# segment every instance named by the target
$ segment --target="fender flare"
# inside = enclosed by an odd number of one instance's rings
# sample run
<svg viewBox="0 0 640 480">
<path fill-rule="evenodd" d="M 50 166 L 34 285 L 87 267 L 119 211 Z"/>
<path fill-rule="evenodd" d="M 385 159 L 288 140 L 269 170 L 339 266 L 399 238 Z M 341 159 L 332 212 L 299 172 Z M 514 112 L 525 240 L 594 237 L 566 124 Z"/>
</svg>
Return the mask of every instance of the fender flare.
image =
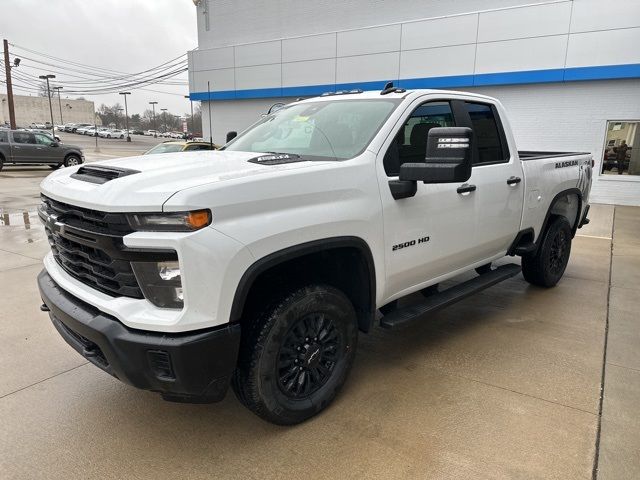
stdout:
<svg viewBox="0 0 640 480">
<path fill-rule="evenodd" d="M 241 317 L 248 294 L 256 279 L 264 272 L 285 262 L 310 254 L 344 247 L 357 249 L 363 256 L 369 279 L 369 325 L 360 325 L 361 329 L 368 331 L 375 312 L 376 292 L 376 286 L 375 265 L 370 248 L 366 241 L 359 237 L 351 236 L 342 236 L 316 240 L 292 246 L 272 253 L 255 261 L 243 274 L 237 286 L 232 303 L 230 314 L 229 323 L 236 323 L 240 321 Z"/>
<path fill-rule="evenodd" d="M 541 229 L 535 242 L 537 248 L 539 246 L 541 239 L 548 225 L 552 209 L 559 199 L 565 196 L 575 194 L 578 199 L 578 206 L 575 220 L 572 229 L 572 237 L 574 237 L 578 228 L 580 221 L 580 217 L 582 210 L 582 192 L 579 188 L 574 187 L 562 191 L 556 194 L 550 203 L 542 225 Z"/>
</svg>

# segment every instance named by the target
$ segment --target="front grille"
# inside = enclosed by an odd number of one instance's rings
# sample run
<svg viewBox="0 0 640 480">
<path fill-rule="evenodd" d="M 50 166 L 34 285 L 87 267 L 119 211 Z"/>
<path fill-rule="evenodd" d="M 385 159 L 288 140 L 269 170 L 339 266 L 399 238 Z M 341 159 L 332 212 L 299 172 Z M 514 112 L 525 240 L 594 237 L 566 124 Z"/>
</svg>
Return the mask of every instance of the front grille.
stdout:
<svg viewBox="0 0 640 480">
<path fill-rule="evenodd" d="M 55 260 L 70 275 L 95 289 L 112 296 L 125 296 L 135 298 L 143 297 L 129 260 L 124 258 L 118 258 L 123 250 L 122 236 L 133 231 L 129 226 L 124 214 L 100 212 L 70 205 L 42 196 L 43 203 L 39 213 L 45 225 L 45 229 Z"/>
</svg>

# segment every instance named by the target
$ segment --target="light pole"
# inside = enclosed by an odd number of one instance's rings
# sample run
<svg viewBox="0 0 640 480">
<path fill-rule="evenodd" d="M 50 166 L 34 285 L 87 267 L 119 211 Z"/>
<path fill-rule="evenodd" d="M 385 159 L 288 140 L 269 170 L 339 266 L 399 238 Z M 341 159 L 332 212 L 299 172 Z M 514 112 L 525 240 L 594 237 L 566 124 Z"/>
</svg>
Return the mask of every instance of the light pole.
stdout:
<svg viewBox="0 0 640 480">
<path fill-rule="evenodd" d="M 155 105 L 159 102 L 155 101 L 150 102 L 148 103 L 151 104 L 153 109 L 153 120 L 154 134 L 154 138 L 157 138 L 156 122 L 155 113 Z"/>
<path fill-rule="evenodd" d="M 52 90 L 57 90 L 59 102 L 60 115 L 61 121 L 61 125 L 64 125 L 62 111 L 61 101 L 60 94 L 60 90 L 64 88 L 61 86 L 57 86 L 52 88 L 54 89 Z"/>
<path fill-rule="evenodd" d="M 117 122 L 118 120 L 118 113 L 124 110 L 123 108 L 120 108 L 116 109 L 116 116 L 115 114 L 116 120 L 116 128 L 118 128 Z"/>
<path fill-rule="evenodd" d="M 189 99 L 190 103 L 191 113 L 191 119 L 192 123 L 191 128 L 192 135 L 195 130 L 195 127 L 193 109 L 193 102 L 191 99 L 190 95 L 185 95 L 184 97 L 188 99 Z"/>
<path fill-rule="evenodd" d="M 131 140 L 129 132 L 128 117 L 127 96 L 131 94 L 130 92 L 119 92 L 119 94 L 124 96 L 125 106 L 125 123 L 127 132 L 127 136 L 126 138 L 127 142 L 131 142 Z"/>
<path fill-rule="evenodd" d="M 42 79 L 46 80 L 47 87 L 47 91 L 49 102 L 51 121 L 51 125 L 52 135 L 55 139 L 54 121 L 53 118 L 52 107 L 49 78 L 50 79 L 56 78 L 54 77 L 56 76 L 52 74 L 49 74 L 45 75 L 40 75 L 39 78 Z"/>
<path fill-rule="evenodd" d="M 161 108 L 161 110 L 163 113 L 164 131 L 165 134 L 167 130 L 166 119 L 166 114 L 167 108 Z"/>
</svg>

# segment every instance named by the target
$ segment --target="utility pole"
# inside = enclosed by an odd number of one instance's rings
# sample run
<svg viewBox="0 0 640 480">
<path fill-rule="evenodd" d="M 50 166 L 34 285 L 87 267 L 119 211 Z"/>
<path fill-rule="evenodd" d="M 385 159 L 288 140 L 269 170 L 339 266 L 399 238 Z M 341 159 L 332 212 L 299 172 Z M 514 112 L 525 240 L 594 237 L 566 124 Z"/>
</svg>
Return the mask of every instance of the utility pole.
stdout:
<svg viewBox="0 0 640 480">
<path fill-rule="evenodd" d="M 191 99 L 190 95 L 186 95 L 183 97 L 189 99 L 190 103 L 191 113 L 191 119 L 192 123 L 191 128 L 191 133 L 192 135 L 195 131 L 194 115 L 193 110 L 193 102 Z"/>
<path fill-rule="evenodd" d="M 123 111 L 125 109 L 121 108 L 117 108 L 115 114 L 116 124 L 116 128 L 118 128 L 118 118 L 119 112 Z"/>
<path fill-rule="evenodd" d="M 46 80 L 47 88 L 47 92 L 49 103 L 51 120 L 51 124 L 52 136 L 55 138 L 54 122 L 53 117 L 52 107 L 49 78 L 50 79 L 56 78 L 55 77 L 55 75 L 51 74 L 48 74 L 44 75 L 40 75 L 39 78 L 42 79 Z"/>
<path fill-rule="evenodd" d="M 156 120 L 155 113 L 155 105 L 159 102 L 155 101 L 150 102 L 148 103 L 151 104 L 153 109 L 153 120 L 154 134 L 154 138 L 157 138 Z"/>
<path fill-rule="evenodd" d="M 60 117 L 61 119 L 61 125 L 64 125 L 62 111 L 60 94 L 60 90 L 64 88 L 61 86 L 57 86 L 52 88 L 54 89 L 52 90 L 57 90 L 59 102 Z"/>
<path fill-rule="evenodd" d="M 161 110 L 163 113 L 164 131 L 165 134 L 167 130 L 166 118 L 166 114 L 167 108 L 161 108 Z"/>
<path fill-rule="evenodd" d="M 127 96 L 131 94 L 130 92 L 119 92 L 119 94 L 124 96 L 125 106 L 125 122 L 127 133 L 126 142 L 131 142 L 130 134 L 129 132 L 128 117 Z"/>
<path fill-rule="evenodd" d="M 11 75 L 11 67 L 9 59 L 9 53 L 8 42 L 5 38 L 3 41 L 4 55 L 4 59 L 6 79 L 6 83 L 8 102 L 10 124 L 10 128 L 14 130 L 16 129 L 16 125 L 14 103 Z M 16 64 L 16 67 L 19 63 L 19 60 Z"/>
</svg>

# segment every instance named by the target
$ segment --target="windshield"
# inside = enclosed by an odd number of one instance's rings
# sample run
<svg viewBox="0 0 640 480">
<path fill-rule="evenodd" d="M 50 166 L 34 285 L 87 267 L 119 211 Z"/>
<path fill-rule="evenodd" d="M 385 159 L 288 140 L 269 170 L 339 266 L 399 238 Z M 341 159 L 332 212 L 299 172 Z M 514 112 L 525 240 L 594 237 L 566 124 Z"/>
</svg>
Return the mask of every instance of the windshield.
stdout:
<svg viewBox="0 0 640 480">
<path fill-rule="evenodd" d="M 352 158 L 364 150 L 380 127 L 400 101 L 392 99 L 374 100 L 344 100 L 309 102 L 285 107 L 272 114 L 265 117 L 223 148 L 227 150 L 237 151 L 286 153 L 298 155 L 305 158 L 322 160 L 333 159 L 339 160 Z"/>
<path fill-rule="evenodd" d="M 172 143 L 168 143 L 166 144 L 161 144 L 157 145 L 146 152 L 145 154 L 158 154 L 162 153 L 181 152 L 185 145 Z"/>
</svg>

